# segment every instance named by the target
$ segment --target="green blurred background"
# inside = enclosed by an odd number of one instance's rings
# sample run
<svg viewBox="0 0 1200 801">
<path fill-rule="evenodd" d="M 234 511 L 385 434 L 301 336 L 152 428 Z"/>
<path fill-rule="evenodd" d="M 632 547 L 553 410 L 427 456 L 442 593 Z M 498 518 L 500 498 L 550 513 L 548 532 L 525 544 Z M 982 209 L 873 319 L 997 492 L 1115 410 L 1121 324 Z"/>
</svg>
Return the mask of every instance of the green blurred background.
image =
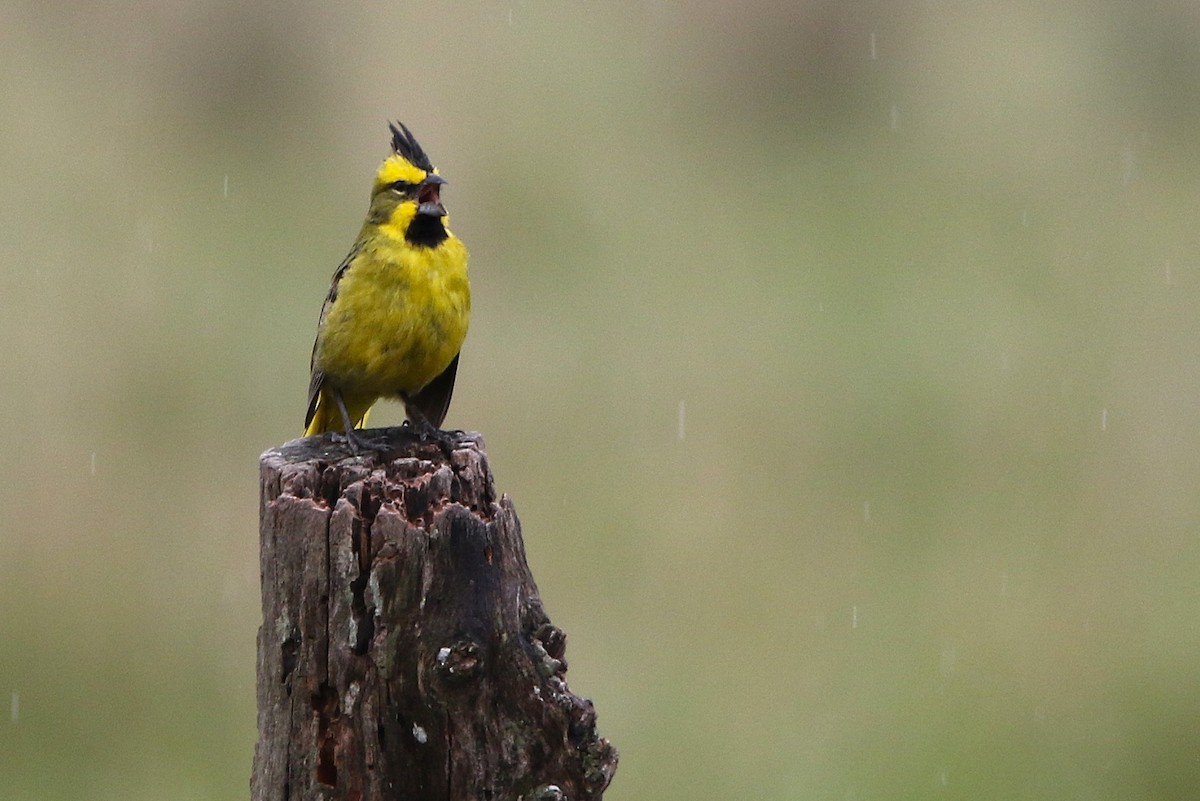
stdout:
<svg viewBox="0 0 1200 801">
<path fill-rule="evenodd" d="M 514 496 L 548 613 L 568 632 L 571 688 L 596 700 L 601 730 L 623 753 L 609 799 L 1159 799 L 1200 797 L 1200 231 L 1200 12 L 1194 2 L 836 2 L 798 3 L 44 4 L 15 0 L 0 5 L 0 257 L 0 364 L 5 465 L 0 483 L 0 799 L 244 799 L 255 738 L 254 638 L 258 620 L 257 455 L 301 431 L 311 342 L 328 279 L 355 236 L 392 118 L 408 122 L 448 179 L 452 225 L 473 251 L 474 315 L 448 425 L 483 431 L 500 488 Z M 401 409 L 389 404 L 372 421 L 398 424 Z"/>
</svg>

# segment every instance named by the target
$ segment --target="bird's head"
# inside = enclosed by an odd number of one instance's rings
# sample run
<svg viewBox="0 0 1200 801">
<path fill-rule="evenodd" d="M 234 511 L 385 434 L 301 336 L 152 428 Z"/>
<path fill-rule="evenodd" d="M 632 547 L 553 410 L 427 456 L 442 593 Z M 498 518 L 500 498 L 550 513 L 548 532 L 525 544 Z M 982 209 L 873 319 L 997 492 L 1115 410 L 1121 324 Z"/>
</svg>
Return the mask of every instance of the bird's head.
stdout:
<svg viewBox="0 0 1200 801">
<path fill-rule="evenodd" d="M 389 124 L 392 135 L 392 154 L 382 162 L 375 177 L 369 219 L 372 223 L 397 229 L 412 244 L 430 247 L 437 246 L 449 236 L 445 226 L 446 212 L 440 197 L 441 186 L 446 183 L 410 131 L 403 123 Z"/>
</svg>

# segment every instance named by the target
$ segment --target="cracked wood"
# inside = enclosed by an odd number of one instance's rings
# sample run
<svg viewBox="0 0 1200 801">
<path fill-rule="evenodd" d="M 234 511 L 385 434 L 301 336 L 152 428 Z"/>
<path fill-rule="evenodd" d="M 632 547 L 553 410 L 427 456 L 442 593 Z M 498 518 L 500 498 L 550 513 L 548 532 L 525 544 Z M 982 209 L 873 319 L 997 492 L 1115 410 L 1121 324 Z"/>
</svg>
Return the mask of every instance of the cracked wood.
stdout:
<svg viewBox="0 0 1200 801">
<path fill-rule="evenodd" d="M 571 693 L 565 681 L 565 635 L 548 620 L 526 561 L 520 526 L 510 498 L 497 496 L 481 437 L 457 432 L 444 441 L 421 441 L 406 427 L 365 432 L 372 449 L 354 457 L 330 435 L 294 441 L 261 456 L 260 531 L 263 619 L 258 638 L 258 740 L 251 783 L 253 801 L 332 800 L 464 801 L 484 798 L 527 801 L 600 799 L 616 768 L 617 751 L 597 733 L 592 703 Z"/>
</svg>

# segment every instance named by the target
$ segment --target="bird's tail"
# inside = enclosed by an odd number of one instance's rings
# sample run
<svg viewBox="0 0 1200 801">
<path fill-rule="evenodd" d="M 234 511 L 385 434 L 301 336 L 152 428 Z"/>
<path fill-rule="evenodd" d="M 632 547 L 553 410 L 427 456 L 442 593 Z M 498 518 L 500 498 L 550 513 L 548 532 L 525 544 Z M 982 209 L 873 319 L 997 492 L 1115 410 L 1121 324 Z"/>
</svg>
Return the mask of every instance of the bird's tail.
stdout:
<svg viewBox="0 0 1200 801">
<path fill-rule="evenodd" d="M 328 392 L 322 389 L 317 397 L 312 415 L 304 432 L 304 436 L 311 436 L 328 432 L 343 432 L 345 427 L 336 402 Z M 347 406 L 354 429 L 365 429 L 370 410 L 370 403 L 358 414 L 355 403 L 348 401 Z"/>
</svg>

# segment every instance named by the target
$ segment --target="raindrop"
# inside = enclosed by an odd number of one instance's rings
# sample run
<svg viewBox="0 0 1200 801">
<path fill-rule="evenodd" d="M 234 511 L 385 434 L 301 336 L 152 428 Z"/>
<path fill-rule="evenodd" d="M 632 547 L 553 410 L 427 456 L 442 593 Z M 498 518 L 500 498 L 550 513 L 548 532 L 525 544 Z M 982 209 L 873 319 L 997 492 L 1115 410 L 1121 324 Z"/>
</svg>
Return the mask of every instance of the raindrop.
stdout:
<svg viewBox="0 0 1200 801">
<path fill-rule="evenodd" d="M 891 130 L 895 131 L 899 130 L 899 113 L 897 105 L 892 105 L 890 111 L 890 121 L 889 126 Z"/>
<path fill-rule="evenodd" d="M 858 618 L 857 605 L 853 605 L 851 612 L 852 612 L 851 617 L 852 629 L 857 629 L 858 625 Z"/>
<path fill-rule="evenodd" d="M 20 709 L 20 698 L 19 691 L 13 690 L 11 694 L 10 717 L 11 721 L 14 723 L 18 722 Z"/>
<path fill-rule="evenodd" d="M 426 732 L 422 727 L 415 723 L 414 722 L 412 729 L 413 736 L 419 744 L 426 744 L 428 737 Z"/>
<path fill-rule="evenodd" d="M 870 501 L 863 501 L 863 512 L 864 522 L 871 522 Z"/>
<path fill-rule="evenodd" d="M 229 195 L 229 175 L 225 173 L 223 180 L 223 198 L 227 199 Z"/>
<path fill-rule="evenodd" d="M 1106 408 L 1103 408 L 1101 416 L 1101 430 L 1106 432 L 1107 428 L 1107 421 L 1108 413 Z"/>
<path fill-rule="evenodd" d="M 677 436 L 680 441 L 685 439 L 685 400 L 680 400 L 678 404 L 677 429 Z"/>
<path fill-rule="evenodd" d="M 872 61 L 877 60 L 877 39 L 876 32 L 872 31 L 870 35 L 870 57 Z"/>
<path fill-rule="evenodd" d="M 90 472 L 92 476 L 96 476 L 96 464 L 97 456 L 96 452 L 92 452 L 90 459 Z"/>
<path fill-rule="evenodd" d="M 1165 264 L 1165 280 L 1167 285 L 1169 286 L 1173 284 L 1172 268 L 1172 264 L 1170 260 L 1167 260 Z"/>
</svg>

